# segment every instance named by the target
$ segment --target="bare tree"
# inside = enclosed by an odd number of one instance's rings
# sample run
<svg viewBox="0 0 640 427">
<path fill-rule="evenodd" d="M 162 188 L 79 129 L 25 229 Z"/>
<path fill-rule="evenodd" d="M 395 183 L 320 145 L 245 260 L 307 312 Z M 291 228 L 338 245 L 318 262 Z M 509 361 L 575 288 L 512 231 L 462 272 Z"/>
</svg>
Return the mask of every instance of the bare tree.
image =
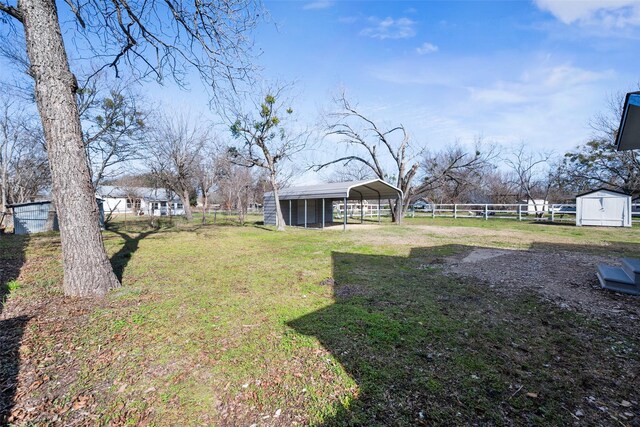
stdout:
<svg viewBox="0 0 640 427">
<path fill-rule="evenodd" d="M 144 155 L 145 151 L 147 132 L 146 123 L 149 117 L 149 105 L 141 106 L 145 102 L 143 97 L 129 88 L 130 84 L 118 82 L 110 82 L 100 76 L 91 80 L 83 87 L 78 90 L 78 101 L 80 114 L 83 125 L 83 137 L 87 152 L 87 158 L 92 177 L 92 181 L 95 188 L 99 186 L 105 178 L 116 176 L 123 172 L 120 166 L 132 161 L 141 159 Z"/>
<path fill-rule="evenodd" d="M 4 97 L 0 98 L 0 189 L 1 193 L 0 202 L 0 210 L 5 213 L 8 202 L 9 186 L 9 170 L 12 159 L 14 159 L 15 153 L 19 148 L 20 142 L 24 133 L 25 123 L 24 119 L 18 115 L 14 105 L 16 101 L 11 101 Z"/>
<path fill-rule="evenodd" d="M 209 204 L 209 193 L 216 183 L 216 155 L 212 146 L 208 143 L 204 148 L 200 154 L 195 173 L 197 184 L 197 186 L 201 193 L 202 209 L 202 224 L 206 224 L 206 211 Z"/>
<path fill-rule="evenodd" d="M 367 165 L 359 163 L 351 163 L 342 168 L 332 172 L 327 179 L 328 182 L 339 182 L 360 181 L 372 179 L 377 177 Z"/>
<path fill-rule="evenodd" d="M 292 107 L 285 106 L 282 96 L 285 88 L 281 87 L 269 91 L 259 103 L 254 102 L 254 112 L 248 113 L 236 112 L 235 120 L 231 126 L 231 131 L 234 138 L 240 142 L 239 146 L 230 148 L 229 153 L 236 164 L 247 167 L 259 167 L 268 172 L 276 207 L 276 216 L 277 230 L 281 231 L 285 229 L 285 224 L 279 200 L 279 181 L 281 173 L 281 164 L 306 147 L 308 136 L 306 131 L 296 133 L 288 131 L 281 122 L 285 116 L 290 116 L 293 112 Z"/>
<path fill-rule="evenodd" d="M 636 150 L 617 151 L 615 147 L 615 141 L 620 123 L 620 119 L 624 105 L 625 93 L 618 93 L 611 96 L 606 104 L 605 110 L 596 116 L 590 124 L 594 132 L 590 140 L 566 154 L 561 170 L 562 179 L 566 192 L 581 192 L 601 186 L 607 187 L 632 194 L 640 194 L 640 151 Z"/>
<path fill-rule="evenodd" d="M 520 199 L 525 198 L 533 202 L 538 217 L 542 216 L 549 193 L 554 183 L 554 175 L 556 168 L 552 167 L 552 161 L 553 155 L 551 152 L 539 153 L 534 153 L 527 150 L 525 144 L 521 143 L 510 152 L 508 156 L 504 158 L 504 162 L 511 170 L 515 179 L 515 183 Z M 542 199 L 543 206 L 538 206 L 537 199 Z"/>
<path fill-rule="evenodd" d="M 0 95 L 0 211 L 5 211 L 7 203 L 19 203 L 24 202 L 35 196 L 50 185 L 50 178 L 47 158 L 42 139 L 41 131 L 35 120 L 34 116 L 28 113 L 27 106 L 18 99 L 10 99 Z"/>
<path fill-rule="evenodd" d="M 426 152 L 421 166 L 424 177 L 422 183 L 416 190 L 416 194 L 426 194 L 442 203 L 457 203 L 470 201 L 471 193 L 476 192 L 481 185 L 482 177 L 491 167 L 491 163 L 497 155 L 495 148 L 486 148 L 479 137 L 475 143 L 474 149 L 470 151 L 465 150 L 458 142 L 434 153 Z"/>
<path fill-rule="evenodd" d="M 388 129 L 379 127 L 374 121 L 366 116 L 348 101 L 344 92 L 334 99 L 338 111 L 328 114 L 325 125 L 326 135 L 332 139 L 336 137 L 338 143 L 347 145 L 353 153 L 313 167 L 315 171 L 319 171 L 331 165 L 340 163 L 347 167 L 354 162 L 364 165 L 371 170 L 374 176 L 383 180 L 393 180 L 395 185 L 403 191 L 403 199 L 392 205 L 392 218 L 394 222 L 401 222 L 405 211 L 408 207 L 414 190 L 413 181 L 419 169 L 418 155 L 419 151 L 414 150 L 410 142 L 410 138 L 403 125 L 399 125 Z"/>
<path fill-rule="evenodd" d="M 227 151 L 219 155 L 216 159 L 215 167 L 216 173 L 216 184 L 220 200 L 226 209 L 236 209 L 238 213 L 239 223 L 244 224 L 246 214 L 248 206 L 248 200 L 249 194 L 254 186 L 255 182 L 251 169 L 234 163 L 234 159 L 230 157 Z"/>
<path fill-rule="evenodd" d="M 518 201 L 517 195 L 518 191 L 515 183 L 516 181 L 511 171 L 503 171 L 496 169 L 486 170 L 483 175 L 482 180 L 482 185 L 492 203 L 503 204 L 510 204 Z"/>
<path fill-rule="evenodd" d="M 111 67 L 118 76 L 124 63 L 138 77 L 154 76 L 160 82 L 167 71 L 179 82 L 183 82 L 189 68 L 196 68 L 211 85 L 215 93 L 221 81 L 246 78 L 248 69 L 245 55 L 248 44 L 245 34 L 255 21 L 256 13 L 251 0 L 222 0 L 188 3 L 171 0 L 128 1 L 72 0 L 57 4 L 54 0 L 0 0 L 0 13 L 23 26 L 29 65 L 29 73 L 35 82 L 35 97 L 43 127 L 52 175 L 54 198 L 56 202 L 61 232 L 65 294 L 78 296 L 101 295 L 120 285 L 105 251 L 99 226 L 99 215 L 87 159 L 76 98 L 77 82 L 70 68 L 58 15 L 58 7 L 66 4 L 75 20 L 68 28 L 69 36 L 83 39 L 66 46 L 82 46 L 93 52 L 96 59 L 104 61 L 99 70 Z"/>
<path fill-rule="evenodd" d="M 174 116 L 161 118 L 154 131 L 153 146 L 150 150 L 149 168 L 163 186 L 178 195 L 184 207 L 186 220 L 192 221 L 193 217 L 190 201 L 190 195 L 195 192 L 196 187 L 200 156 L 209 141 L 211 128 L 203 126 L 201 119 L 193 119 L 186 116 Z"/>
</svg>

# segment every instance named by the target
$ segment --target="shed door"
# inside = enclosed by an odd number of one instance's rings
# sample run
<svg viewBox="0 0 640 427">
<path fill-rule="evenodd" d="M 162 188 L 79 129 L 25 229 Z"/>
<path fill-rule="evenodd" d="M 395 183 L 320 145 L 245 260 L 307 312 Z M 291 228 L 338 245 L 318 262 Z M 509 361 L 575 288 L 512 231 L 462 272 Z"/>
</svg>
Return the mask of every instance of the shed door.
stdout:
<svg viewBox="0 0 640 427">
<path fill-rule="evenodd" d="M 625 199 L 614 197 L 592 197 L 583 199 L 582 212 L 582 225 L 603 226 L 624 226 Z"/>
<path fill-rule="evenodd" d="M 598 226 L 602 225 L 603 220 L 604 206 L 603 197 L 584 197 L 582 200 L 582 225 L 589 225 Z"/>
<path fill-rule="evenodd" d="M 607 198 L 603 198 L 603 212 L 602 225 L 613 226 L 624 226 L 625 199 L 619 198 L 605 197 Z"/>
</svg>

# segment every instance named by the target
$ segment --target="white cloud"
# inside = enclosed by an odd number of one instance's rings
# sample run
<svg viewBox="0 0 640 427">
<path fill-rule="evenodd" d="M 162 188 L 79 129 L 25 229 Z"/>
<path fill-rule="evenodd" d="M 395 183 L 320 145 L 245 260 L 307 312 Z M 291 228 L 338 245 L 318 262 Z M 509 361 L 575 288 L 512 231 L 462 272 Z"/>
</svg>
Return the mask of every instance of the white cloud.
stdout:
<svg viewBox="0 0 640 427">
<path fill-rule="evenodd" d="M 403 17 L 396 19 L 389 17 L 382 20 L 375 17 L 371 17 L 367 20 L 374 25 L 363 29 L 360 33 L 360 35 L 381 40 L 390 39 L 402 39 L 414 37 L 416 33 L 414 26 L 416 22 L 406 17 Z"/>
<path fill-rule="evenodd" d="M 331 7 L 334 3 L 334 1 L 326 0 L 316 0 L 318 1 L 313 1 L 308 3 L 303 6 L 303 9 L 307 10 L 311 10 L 326 9 Z"/>
<path fill-rule="evenodd" d="M 344 24 L 353 24 L 359 20 L 360 18 L 356 16 L 344 16 L 338 18 L 338 22 Z"/>
<path fill-rule="evenodd" d="M 508 81 L 498 81 L 489 86 L 468 88 L 473 101 L 489 105 L 528 104 L 549 99 L 559 94 L 580 93 L 580 89 L 590 85 L 613 77 L 615 73 L 611 70 L 599 71 L 586 70 L 566 64 L 549 66 L 542 66 L 522 73 L 519 79 Z"/>
<path fill-rule="evenodd" d="M 428 42 L 424 42 L 420 47 L 416 48 L 416 52 L 420 55 L 423 55 L 437 52 L 439 50 L 438 46 Z"/>
<path fill-rule="evenodd" d="M 640 1 L 635 0 L 533 0 L 537 7 L 552 14 L 552 15 L 565 24 L 572 24 L 577 23 L 585 25 L 594 25 L 603 26 L 607 28 L 623 28 L 629 26 L 633 26 L 640 25 Z"/>
<path fill-rule="evenodd" d="M 458 138 L 471 142 L 476 135 L 484 135 L 487 141 L 505 144 L 525 140 L 537 150 L 553 149 L 559 153 L 587 140 L 592 132 L 588 125 L 590 119 L 602 109 L 606 93 L 621 80 L 620 73 L 612 68 L 591 68 L 542 52 L 519 55 L 517 60 L 510 54 L 463 58 L 437 55 L 427 64 L 415 57 L 389 63 L 371 65 L 367 72 L 371 77 L 386 82 L 380 87 L 389 87 L 385 99 L 402 99 L 407 105 L 393 110 L 386 115 L 392 121 L 400 121 L 415 133 L 419 140 L 429 141 L 430 147 L 443 146 Z"/>
</svg>

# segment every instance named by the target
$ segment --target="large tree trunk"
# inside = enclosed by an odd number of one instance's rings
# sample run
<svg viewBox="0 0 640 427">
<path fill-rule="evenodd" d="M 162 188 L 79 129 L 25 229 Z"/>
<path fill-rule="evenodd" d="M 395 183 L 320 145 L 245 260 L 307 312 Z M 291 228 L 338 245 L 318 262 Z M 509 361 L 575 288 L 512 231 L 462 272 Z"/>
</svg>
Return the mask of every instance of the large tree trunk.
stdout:
<svg viewBox="0 0 640 427">
<path fill-rule="evenodd" d="M 113 271 L 105 250 L 99 225 L 99 214 L 88 166 L 75 94 L 77 83 L 69 68 L 58 19 L 55 0 L 20 0 L 20 7 L 22 14 L 31 73 L 35 80 L 35 96 L 45 135 L 52 177 L 53 193 L 57 206 L 62 245 L 65 294 L 71 296 L 100 296 L 121 285 Z"/>
<path fill-rule="evenodd" d="M 185 213 L 185 216 L 188 221 L 192 221 L 193 217 L 193 216 L 190 204 L 189 191 L 187 190 L 183 190 L 180 196 L 180 198 L 183 204 L 183 208 Z"/>
<path fill-rule="evenodd" d="M 270 179 L 273 190 L 274 197 L 274 201 L 276 206 L 276 219 L 277 231 L 285 231 L 285 223 L 283 215 L 280 204 L 279 195 L 276 176 L 274 174 L 270 174 Z"/>
</svg>

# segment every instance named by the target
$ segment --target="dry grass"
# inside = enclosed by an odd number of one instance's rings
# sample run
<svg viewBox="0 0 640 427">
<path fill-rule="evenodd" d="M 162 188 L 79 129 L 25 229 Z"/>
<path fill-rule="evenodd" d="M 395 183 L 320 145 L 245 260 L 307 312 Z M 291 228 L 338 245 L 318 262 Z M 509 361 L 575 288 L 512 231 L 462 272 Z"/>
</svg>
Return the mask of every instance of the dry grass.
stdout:
<svg viewBox="0 0 640 427">
<path fill-rule="evenodd" d="M 0 242 L 1 282 L 6 299 L 0 318 L 0 367 L 1 413 L 12 424 L 89 425 L 461 425 L 637 424 L 640 395 L 640 333 L 631 326 L 620 327 L 620 317 L 598 317 L 579 307 L 562 308 L 531 287 L 503 293 L 472 276 L 450 275 L 447 264 L 478 247 L 511 248 L 584 256 L 638 252 L 639 230 L 608 230 L 477 220 L 454 224 L 444 221 L 410 220 L 402 227 L 390 225 L 332 233 L 297 229 L 280 234 L 261 227 L 180 225 L 156 230 L 142 228 L 104 233 L 115 269 L 122 272 L 124 286 L 103 301 L 68 300 L 60 295 L 60 256 L 57 235 L 21 239 L 5 235 Z M 638 299 L 623 297 L 627 304 L 638 305 Z"/>
</svg>

